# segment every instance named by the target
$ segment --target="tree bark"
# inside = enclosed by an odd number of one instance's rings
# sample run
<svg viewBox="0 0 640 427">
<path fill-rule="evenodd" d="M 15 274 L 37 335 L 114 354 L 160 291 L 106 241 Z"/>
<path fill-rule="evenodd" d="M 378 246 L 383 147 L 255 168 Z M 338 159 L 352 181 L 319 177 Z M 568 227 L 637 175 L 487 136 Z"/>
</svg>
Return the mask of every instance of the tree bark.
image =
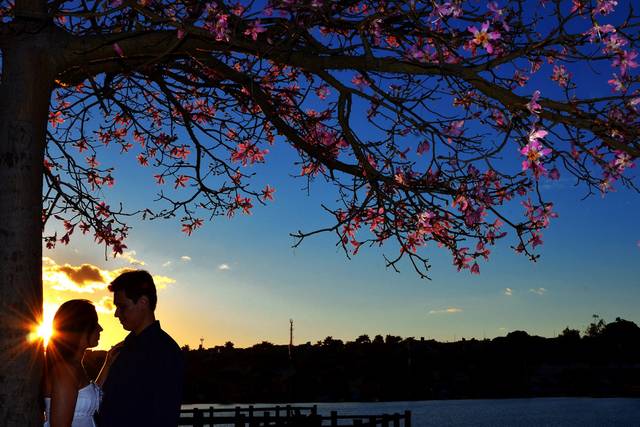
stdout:
<svg viewBox="0 0 640 427">
<path fill-rule="evenodd" d="M 39 32 L 28 31 L 29 22 L 22 30 L 17 30 L 9 42 L 2 45 L 2 73 L 0 85 L 0 324 L 2 328 L 0 335 L 0 427 L 31 427 L 42 426 L 42 398 L 40 390 L 43 362 L 41 341 L 29 342 L 28 335 L 41 318 L 42 306 L 42 188 L 44 152 L 49 104 L 54 78 L 54 68 L 49 49 L 51 43 L 42 24 L 37 23 Z"/>
</svg>

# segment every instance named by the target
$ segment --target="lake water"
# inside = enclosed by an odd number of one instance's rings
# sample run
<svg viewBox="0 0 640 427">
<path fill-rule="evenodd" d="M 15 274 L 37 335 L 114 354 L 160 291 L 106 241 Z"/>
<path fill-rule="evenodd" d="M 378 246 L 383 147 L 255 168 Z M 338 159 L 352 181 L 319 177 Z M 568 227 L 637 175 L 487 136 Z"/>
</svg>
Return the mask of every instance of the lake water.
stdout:
<svg viewBox="0 0 640 427">
<path fill-rule="evenodd" d="M 619 426 L 640 427 L 640 399 L 636 398 L 534 398 L 528 399 L 472 400 L 448 400 L 401 402 L 351 403 L 317 403 L 318 412 L 328 416 L 334 409 L 340 415 L 354 414 L 363 415 L 402 412 L 412 410 L 412 423 L 413 427 L 434 426 L 479 426 L 566 427 L 592 427 Z M 183 409 L 197 408 L 209 408 L 210 404 L 183 405 Z M 235 405 L 212 405 L 217 408 L 235 407 Z M 293 406 L 309 406 L 313 403 L 298 403 Z M 255 404 L 255 406 L 275 406 L 272 404 Z"/>
</svg>

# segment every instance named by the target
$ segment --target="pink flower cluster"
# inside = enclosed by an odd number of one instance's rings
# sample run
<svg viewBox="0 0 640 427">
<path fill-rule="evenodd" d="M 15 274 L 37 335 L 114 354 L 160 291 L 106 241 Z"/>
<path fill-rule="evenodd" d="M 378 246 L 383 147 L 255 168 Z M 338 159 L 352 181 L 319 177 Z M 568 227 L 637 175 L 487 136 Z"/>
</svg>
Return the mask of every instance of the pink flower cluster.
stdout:
<svg viewBox="0 0 640 427">
<path fill-rule="evenodd" d="M 468 27 L 468 31 L 472 33 L 473 37 L 466 46 L 469 50 L 470 49 L 474 54 L 477 47 L 480 46 L 486 50 L 491 55 L 494 51 L 494 46 L 492 43 L 501 38 L 501 34 L 496 31 L 489 31 L 490 23 L 488 22 L 484 22 L 479 30 L 474 26 Z"/>
<path fill-rule="evenodd" d="M 530 132 L 528 138 L 528 143 L 519 152 L 527 158 L 522 163 L 522 170 L 523 172 L 531 169 L 536 179 L 539 179 L 540 175 L 545 175 L 547 172 L 542 163 L 542 158 L 551 153 L 551 149 L 544 147 L 541 142 L 541 139 L 545 137 L 548 133 L 545 129 L 539 129 L 535 127 Z"/>
</svg>

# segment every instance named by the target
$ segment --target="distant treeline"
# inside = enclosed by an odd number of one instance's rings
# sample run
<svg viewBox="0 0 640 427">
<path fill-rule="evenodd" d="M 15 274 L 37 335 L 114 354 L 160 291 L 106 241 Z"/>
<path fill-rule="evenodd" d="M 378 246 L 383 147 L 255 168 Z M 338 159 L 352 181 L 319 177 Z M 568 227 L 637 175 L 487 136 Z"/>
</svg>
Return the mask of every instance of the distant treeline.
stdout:
<svg viewBox="0 0 640 427">
<path fill-rule="evenodd" d="M 618 318 L 608 324 L 596 316 L 582 337 L 578 330 L 566 328 L 556 339 L 531 336 L 523 331 L 514 331 L 503 337 L 481 340 L 474 339 L 443 343 L 432 340 L 377 335 L 371 340 L 366 334 L 346 343 L 328 336 L 324 341 L 293 346 L 290 357 L 288 346 L 263 342 L 242 350 L 231 343 L 213 348 L 192 350 L 185 346 L 186 370 L 184 402 L 289 402 L 414 400 L 468 398 L 494 398 L 548 396 L 640 396 L 640 329 L 635 323 Z M 96 372 L 105 352 L 97 351 L 85 356 L 85 364 L 90 373 Z"/>
</svg>

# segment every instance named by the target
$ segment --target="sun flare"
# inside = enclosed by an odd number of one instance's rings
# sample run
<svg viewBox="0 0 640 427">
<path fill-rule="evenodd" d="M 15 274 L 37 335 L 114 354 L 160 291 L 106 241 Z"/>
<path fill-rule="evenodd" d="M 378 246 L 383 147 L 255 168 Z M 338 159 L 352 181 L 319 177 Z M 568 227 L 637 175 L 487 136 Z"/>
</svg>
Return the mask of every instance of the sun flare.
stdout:
<svg viewBox="0 0 640 427">
<path fill-rule="evenodd" d="M 35 329 L 30 336 L 30 340 L 33 341 L 37 339 L 42 339 L 45 349 L 50 339 L 55 332 L 53 329 L 53 318 L 57 310 L 58 306 L 53 304 L 45 303 L 43 307 L 43 317 L 41 322 Z"/>
</svg>

